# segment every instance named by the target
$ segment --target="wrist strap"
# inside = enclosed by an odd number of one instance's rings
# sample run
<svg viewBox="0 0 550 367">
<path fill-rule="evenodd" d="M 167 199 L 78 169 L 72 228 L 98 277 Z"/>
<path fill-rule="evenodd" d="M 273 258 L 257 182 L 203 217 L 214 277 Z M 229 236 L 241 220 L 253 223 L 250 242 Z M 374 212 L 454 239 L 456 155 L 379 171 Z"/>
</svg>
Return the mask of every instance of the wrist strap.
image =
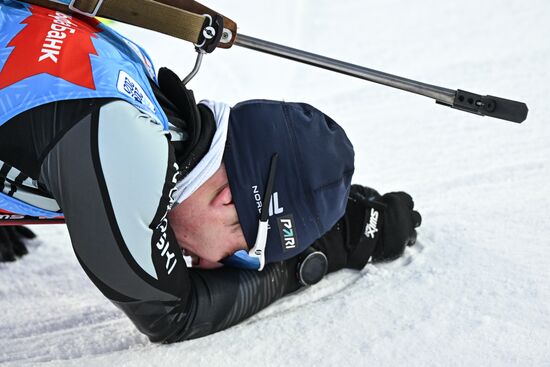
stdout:
<svg viewBox="0 0 550 367">
<path fill-rule="evenodd" d="M 356 226 L 357 221 L 352 218 L 346 218 L 345 223 L 347 236 L 346 245 L 349 249 L 347 267 L 361 270 L 367 264 L 379 242 L 383 223 L 383 214 L 384 204 L 373 200 L 363 200 L 360 205 L 364 205 L 365 215 L 364 219 L 360 228 Z M 354 243 L 355 247 L 353 248 Z"/>
</svg>

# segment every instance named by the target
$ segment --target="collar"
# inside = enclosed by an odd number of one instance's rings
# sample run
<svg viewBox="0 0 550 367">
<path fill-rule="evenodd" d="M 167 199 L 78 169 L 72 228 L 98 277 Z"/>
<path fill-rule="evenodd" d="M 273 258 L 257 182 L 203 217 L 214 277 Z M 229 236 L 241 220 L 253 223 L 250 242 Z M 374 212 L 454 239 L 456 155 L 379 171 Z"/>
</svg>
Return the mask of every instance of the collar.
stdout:
<svg viewBox="0 0 550 367">
<path fill-rule="evenodd" d="M 230 112 L 231 110 L 230 106 L 224 103 L 208 100 L 204 100 L 199 103 L 205 106 L 212 111 L 216 125 L 216 130 L 210 148 L 202 158 L 190 172 L 181 180 L 176 185 L 175 203 L 179 204 L 191 195 L 218 170 L 222 162 L 226 143 Z"/>
</svg>

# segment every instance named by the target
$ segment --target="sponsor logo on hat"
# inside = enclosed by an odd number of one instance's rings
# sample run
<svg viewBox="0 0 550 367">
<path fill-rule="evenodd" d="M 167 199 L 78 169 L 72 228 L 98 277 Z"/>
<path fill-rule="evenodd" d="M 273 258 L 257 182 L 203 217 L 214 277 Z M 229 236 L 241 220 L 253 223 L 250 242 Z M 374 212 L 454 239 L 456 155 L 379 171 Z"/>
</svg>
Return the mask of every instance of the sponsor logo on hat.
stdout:
<svg viewBox="0 0 550 367">
<path fill-rule="evenodd" d="M 279 205 L 279 196 L 278 192 L 274 192 L 270 198 L 269 213 L 270 217 L 274 215 L 281 214 L 284 212 L 284 207 Z M 262 197 L 260 194 L 258 186 L 254 185 L 252 188 L 252 193 L 259 213 L 261 213 L 262 207 L 263 206 L 262 201 Z"/>
<path fill-rule="evenodd" d="M 285 252 L 289 250 L 295 249 L 298 245 L 297 240 L 293 215 L 289 215 L 277 218 L 277 221 L 282 244 Z"/>
</svg>

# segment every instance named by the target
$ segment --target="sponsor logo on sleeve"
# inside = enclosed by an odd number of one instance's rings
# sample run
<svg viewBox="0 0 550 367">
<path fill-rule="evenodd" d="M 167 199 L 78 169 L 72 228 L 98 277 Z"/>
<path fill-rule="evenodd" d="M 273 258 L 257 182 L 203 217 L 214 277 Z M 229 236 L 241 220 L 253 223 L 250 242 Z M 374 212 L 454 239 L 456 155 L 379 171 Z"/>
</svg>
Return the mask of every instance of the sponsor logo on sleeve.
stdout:
<svg viewBox="0 0 550 367">
<path fill-rule="evenodd" d="M 170 275 L 176 266 L 177 262 L 176 253 L 169 251 L 170 243 L 167 236 L 168 220 L 167 218 L 168 212 L 172 207 L 175 201 L 175 194 L 177 190 L 176 186 L 175 186 L 179 178 L 180 174 L 178 165 L 175 162 L 173 167 L 175 172 L 172 178 L 172 182 L 173 186 L 168 194 L 169 200 L 166 210 L 159 224 L 156 229 L 160 232 L 160 237 L 156 243 L 156 247 L 160 256 L 166 258 L 165 268 L 167 272 L 167 275 Z"/>
<path fill-rule="evenodd" d="M 120 71 L 117 84 L 117 88 L 119 92 L 131 98 L 131 99 L 144 106 L 149 110 L 155 113 L 156 111 L 156 107 L 146 94 L 144 90 L 129 74 L 124 71 Z"/>
</svg>

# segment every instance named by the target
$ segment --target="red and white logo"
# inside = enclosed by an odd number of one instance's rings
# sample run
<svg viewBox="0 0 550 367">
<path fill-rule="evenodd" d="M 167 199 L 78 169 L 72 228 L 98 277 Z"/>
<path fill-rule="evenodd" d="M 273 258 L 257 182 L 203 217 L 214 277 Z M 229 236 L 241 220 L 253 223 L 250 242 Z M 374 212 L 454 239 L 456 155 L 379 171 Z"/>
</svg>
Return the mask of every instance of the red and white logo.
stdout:
<svg viewBox="0 0 550 367">
<path fill-rule="evenodd" d="M 14 47 L 0 73 L 0 89 L 10 86 L 29 77 L 45 73 L 62 79 L 70 83 L 95 90 L 90 54 L 98 55 L 91 39 L 101 30 L 96 26 L 100 23 L 94 19 L 84 21 L 57 11 L 37 6 L 31 6 L 30 10 L 32 14 L 22 22 L 25 26 L 10 42 L 7 47 Z"/>
</svg>

